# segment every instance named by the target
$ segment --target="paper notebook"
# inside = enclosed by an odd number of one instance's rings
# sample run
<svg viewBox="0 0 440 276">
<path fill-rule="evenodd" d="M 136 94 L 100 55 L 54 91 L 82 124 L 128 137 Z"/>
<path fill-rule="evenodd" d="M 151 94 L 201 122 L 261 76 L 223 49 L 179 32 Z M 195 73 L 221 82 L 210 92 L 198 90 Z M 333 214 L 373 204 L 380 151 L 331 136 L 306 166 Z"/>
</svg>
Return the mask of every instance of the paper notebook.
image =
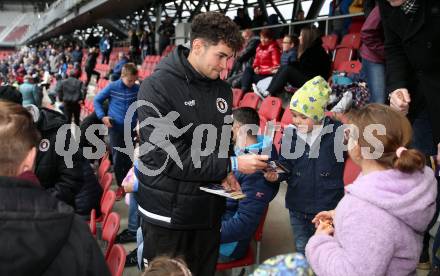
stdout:
<svg viewBox="0 0 440 276">
<path fill-rule="evenodd" d="M 222 185 L 218 184 L 208 184 L 210 185 L 200 187 L 200 191 L 201 190 L 205 192 L 215 194 L 221 196 L 238 200 L 242 199 L 246 197 L 246 195 L 241 192 L 230 192 L 225 190 Z"/>
</svg>

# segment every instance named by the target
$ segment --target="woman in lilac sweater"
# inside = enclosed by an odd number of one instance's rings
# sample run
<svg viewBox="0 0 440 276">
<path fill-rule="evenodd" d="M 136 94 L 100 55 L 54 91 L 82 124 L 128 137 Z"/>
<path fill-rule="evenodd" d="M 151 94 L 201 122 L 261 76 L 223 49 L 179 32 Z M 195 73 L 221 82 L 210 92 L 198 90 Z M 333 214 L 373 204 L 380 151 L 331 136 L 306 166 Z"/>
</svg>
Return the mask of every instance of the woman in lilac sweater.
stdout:
<svg viewBox="0 0 440 276">
<path fill-rule="evenodd" d="M 392 276 L 415 275 L 418 262 L 422 247 L 423 234 L 435 212 L 436 182 L 433 171 L 425 165 L 424 156 L 416 150 L 403 148 L 410 143 L 412 130 L 409 121 L 401 114 L 387 106 L 378 104 L 371 104 L 362 109 L 351 112 L 349 116 L 352 125 L 347 133 L 349 156 L 362 168 L 362 173 L 353 183 L 346 188 L 346 194 L 334 211 L 319 213 L 313 221 L 317 227 L 316 233 L 309 241 L 306 247 L 306 256 L 314 272 L 319 276 L 366 275 L 371 276 L 388 275 Z M 373 132 L 366 127 L 373 123 L 380 124 L 386 128 L 381 131 Z M 374 154 L 381 151 L 381 143 L 383 152 L 374 156 Z M 356 139 L 356 132 L 360 138 Z"/>
</svg>

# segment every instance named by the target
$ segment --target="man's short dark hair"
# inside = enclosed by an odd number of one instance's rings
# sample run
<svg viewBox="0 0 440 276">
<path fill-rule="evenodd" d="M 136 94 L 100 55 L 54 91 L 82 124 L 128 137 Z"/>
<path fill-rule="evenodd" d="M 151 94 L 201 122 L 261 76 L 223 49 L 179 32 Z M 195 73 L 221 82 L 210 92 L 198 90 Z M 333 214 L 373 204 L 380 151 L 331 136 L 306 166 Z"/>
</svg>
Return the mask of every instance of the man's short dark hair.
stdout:
<svg viewBox="0 0 440 276">
<path fill-rule="evenodd" d="M 3 100 L 16 103 L 21 105 L 23 100 L 22 95 L 15 87 L 8 85 L 4 86 L 0 86 L 0 100 Z"/>
<path fill-rule="evenodd" d="M 206 12 L 195 16 L 191 26 L 191 31 L 190 35 L 191 43 L 198 38 L 205 40 L 212 45 L 216 45 L 220 42 L 224 43 L 234 51 L 237 51 L 241 49 L 243 43 L 243 39 L 240 34 L 238 26 L 228 17 L 222 14 L 215 12 Z"/>
<path fill-rule="evenodd" d="M 258 126 L 260 122 L 260 119 L 258 114 L 257 111 L 252 108 L 248 107 L 242 107 L 240 108 L 234 109 L 232 113 L 234 121 L 238 122 L 240 124 L 244 125 L 249 124 L 253 124 Z"/>
</svg>

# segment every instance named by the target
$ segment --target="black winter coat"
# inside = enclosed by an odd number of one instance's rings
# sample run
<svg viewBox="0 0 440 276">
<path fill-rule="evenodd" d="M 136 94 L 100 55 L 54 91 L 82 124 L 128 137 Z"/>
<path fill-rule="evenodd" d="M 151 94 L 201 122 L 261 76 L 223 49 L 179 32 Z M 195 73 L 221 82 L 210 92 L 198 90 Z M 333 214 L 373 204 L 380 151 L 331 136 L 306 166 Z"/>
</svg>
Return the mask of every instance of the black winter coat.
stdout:
<svg viewBox="0 0 440 276">
<path fill-rule="evenodd" d="M 103 256 L 86 223 L 73 213 L 72 208 L 52 197 L 36 184 L 18 178 L 0 177 L 0 219 L 1 223 L 0 232 L 0 275 L 26 276 L 31 275 L 75 276 L 92 275 L 106 276 L 110 274 Z"/>
<path fill-rule="evenodd" d="M 219 224 L 225 205 L 224 198 L 203 192 L 199 188 L 203 185 L 211 183 L 218 183 L 226 177 L 229 163 L 229 152 L 230 140 L 220 142 L 220 137 L 225 120 L 231 114 L 232 102 L 232 95 L 231 88 L 220 79 L 212 80 L 202 76 L 194 70 L 187 59 L 190 50 L 178 45 L 170 55 L 163 59 L 153 74 L 142 83 L 137 100 L 144 100 L 154 105 L 157 110 L 146 106 L 138 107 L 138 116 L 140 124 L 151 122 L 152 118 L 164 117 L 172 111 L 176 111 L 179 115 L 171 124 L 163 121 L 154 127 L 150 124 L 140 128 L 140 163 L 152 170 L 159 170 L 164 164 L 164 169 L 157 175 L 149 176 L 139 171 L 135 171 L 139 181 L 139 188 L 136 196 L 139 206 L 139 210 L 144 219 L 154 224 L 169 228 L 180 229 L 207 229 Z M 201 157 L 200 167 L 196 168 L 193 162 L 191 145 L 193 138 L 194 129 L 203 124 L 210 124 L 216 128 L 217 133 L 210 131 L 217 139 L 211 154 Z M 183 170 L 178 165 L 162 148 L 166 147 L 168 142 L 168 150 L 174 146 L 183 165 Z M 190 124 L 194 124 L 180 137 L 166 136 L 174 125 L 180 130 Z M 194 138 L 202 138 L 202 133 L 194 134 Z M 151 143 L 154 147 L 146 148 L 144 143 Z M 224 131 L 230 132 L 232 126 L 228 125 Z M 224 155 L 219 159 L 219 151 Z"/>
<path fill-rule="evenodd" d="M 409 116 L 411 120 L 421 111 L 427 109 L 430 115 L 435 145 L 440 142 L 440 118 L 438 111 L 440 103 L 440 2 L 436 0 L 429 0 L 417 1 L 420 5 L 417 11 L 414 15 L 405 15 L 399 6 L 394 8 L 385 0 L 380 0 L 379 4 L 385 35 L 385 49 L 387 80 L 387 91 L 389 93 L 399 88 L 407 88 L 411 96 Z"/>
<path fill-rule="evenodd" d="M 307 80 L 319 75 L 325 79 L 329 78 L 331 70 L 331 59 L 329 55 L 325 51 L 322 46 L 322 41 L 320 37 L 313 42 L 312 46 L 305 50 L 303 54 L 299 58 L 297 62 L 292 65 L 302 73 L 303 73 Z"/>
<path fill-rule="evenodd" d="M 41 108 L 37 123 L 37 127 L 41 134 L 42 138 L 39 145 L 36 158 L 35 172 L 42 186 L 58 199 L 74 207 L 74 201 L 75 195 L 81 190 L 83 183 L 83 177 L 80 160 L 80 154 L 79 150 L 73 157 L 73 167 L 68 169 L 63 156 L 57 154 L 55 149 L 57 132 L 61 126 L 67 123 L 64 115 L 58 112 L 45 108 Z M 66 136 L 65 147 L 67 150 L 71 137 L 71 133 L 69 130 Z"/>
</svg>

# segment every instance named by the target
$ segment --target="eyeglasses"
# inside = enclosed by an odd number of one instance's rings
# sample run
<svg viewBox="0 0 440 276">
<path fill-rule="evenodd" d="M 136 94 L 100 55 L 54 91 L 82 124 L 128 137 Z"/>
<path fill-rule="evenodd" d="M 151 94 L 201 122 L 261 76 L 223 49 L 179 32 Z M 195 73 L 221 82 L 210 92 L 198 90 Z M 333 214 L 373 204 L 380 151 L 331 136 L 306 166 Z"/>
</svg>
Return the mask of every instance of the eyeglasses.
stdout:
<svg viewBox="0 0 440 276">
<path fill-rule="evenodd" d="M 283 40 L 282 44 L 291 44 L 291 42 L 284 42 Z"/>
</svg>

